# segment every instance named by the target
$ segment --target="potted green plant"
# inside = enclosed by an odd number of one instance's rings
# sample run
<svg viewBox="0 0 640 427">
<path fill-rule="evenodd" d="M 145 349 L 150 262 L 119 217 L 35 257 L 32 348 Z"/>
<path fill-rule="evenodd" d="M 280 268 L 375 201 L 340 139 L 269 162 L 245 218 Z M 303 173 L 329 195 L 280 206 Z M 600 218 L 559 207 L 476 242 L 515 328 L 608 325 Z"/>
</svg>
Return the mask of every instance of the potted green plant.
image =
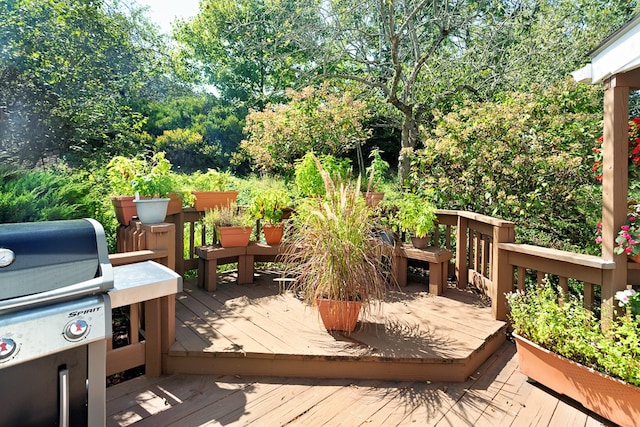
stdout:
<svg viewBox="0 0 640 427">
<path fill-rule="evenodd" d="M 219 206 L 206 211 L 203 220 L 205 227 L 213 230 L 214 238 L 214 243 L 219 242 L 222 247 L 240 247 L 248 245 L 255 221 L 250 212 L 237 206 L 236 202 L 232 202 L 225 206 Z"/>
<path fill-rule="evenodd" d="M 541 286 L 533 286 L 525 292 L 519 291 L 508 294 L 509 315 L 517 348 L 520 370 L 532 379 L 556 391 L 580 402 L 587 408 L 622 426 L 635 426 L 640 418 L 640 330 L 640 318 L 632 314 L 630 308 L 626 315 L 618 317 L 605 331 L 592 312 L 584 307 L 581 300 L 545 284 Z"/>
<path fill-rule="evenodd" d="M 285 190 L 277 189 L 268 189 L 261 192 L 254 197 L 250 210 L 256 220 L 260 220 L 266 243 L 270 245 L 280 244 L 283 236 L 283 226 L 282 221 L 284 214 L 284 209 L 290 206 L 291 200 L 289 194 Z"/>
<path fill-rule="evenodd" d="M 380 187 L 384 180 L 390 164 L 381 158 L 382 151 L 376 148 L 371 151 L 370 155 L 371 161 L 370 166 L 366 169 L 368 178 L 367 185 L 364 195 L 368 205 L 371 207 L 376 207 L 384 197 L 385 193 L 380 191 Z"/>
<path fill-rule="evenodd" d="M 299 204 L 293 217 L 293 232 L 287 235 L 283 241 L 283 260 L 288 274 L 296 278 L 291 287 L 301 293 L 308 304 L 317 307 L 326 330 L 354 331 L 359 315 L 365 316 L 372 302 L 384 298 L 389 280 L 390 266 L 384 262 L 392 259 L 393 246 L 384 243 L 376 234 L 371 211 L 360 194 L 360 183 L 343 182 L 339 177 L 334 179 L 318 164 L 324 184 L 324 196 L 304 199 Z"/>
<path fill-rule="evenodd" d="M 428 246 L 429 242 L 429 235 L 433 230 L 437 221 L 436 210 L 429 197 L 421 196 L 417 194 L 409 192 L 403 192 L 397 199 L 390 201 L 390 216 L 389 221 L 391 225 L 396 227 L 401 232 L 410 234 L 413 246 L 422 249 Z"/>
<path fill-rule="evenodd" d="M 135 192 L 132 186 L 132 180 L 143 168 L 145 163 L 142 157 L 135 157 L 131 158 L 123 156 L 114 156 L 106 166 L 106 174 L 109 186 L 110 198 L 113 205 L 118 222 L 122 225 L 128 226 L 132 218 L 137 215 L 136 205 L 133 201 Z"/>
<path fill-rule="evenodd" d="M 237 191 L 231 189 L 233 182 L 232 178 L 228 172 L 221 172 L 214 169 L 209 169 L 206 173 L 197 172 L 192 175 L 192 184 L 193 189 L 192 193 L 195 197 L 194 206 L 196 210 L 203 211 L 219 207 L 227 206 L 236 201 L 238 195 Z"/>
<path fill-rule="evenodd" d="M 162 151 L 151 156 L 141 171 L 137 173 L 131 181 L 132 187 L 136 194 L 135 202 L 140 222 L 150 224 L 163 222 L 167 213 L 167 208 L 170 200 L 168 196 L 173 189 L 174 185 L 174 179 L 171 169 L 171 164 Z"/>
</svg>

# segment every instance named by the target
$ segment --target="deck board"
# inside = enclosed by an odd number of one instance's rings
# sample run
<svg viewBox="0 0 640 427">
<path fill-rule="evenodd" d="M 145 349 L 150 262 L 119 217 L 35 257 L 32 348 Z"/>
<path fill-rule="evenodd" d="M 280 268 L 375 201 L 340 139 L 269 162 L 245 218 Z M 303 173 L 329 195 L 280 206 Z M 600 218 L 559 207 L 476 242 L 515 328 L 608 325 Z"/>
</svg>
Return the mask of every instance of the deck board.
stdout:
<svg viewBox="0 0 640 427">
<path fill-rule="evenodd" d="M 164 362 L 170 374 L 157 378 L 139 378 L 107 389 L 108 426 L 256 425 L 261 426 L 299 425 L 304 426 L 508 426 L 610 426 L 577 404 L 527 380 L 518 370 L 514 344 L 504 340 L 504 323 L 492 320 L 489 306 L 472 292 L 449 288 L 440 296 L 428 295 L 426 283 L 411 283 L 400 291 L 392 290 L 379 311 L 373 310 L 354 334 L 329 333 L 323 329 L 316 310 L 305 305 L 291 293 L 281 293 L 274 275 L 258 272 L 256 284 L 236 285 L 233 274 L 219 274 L 217 291 L 205 292 L 189 280 L 185 281 L 184 291 L 176 297 L 176 341 Z M 467 372 L 452 382 L 447 379 L 434 379 L 445 369 Z"/>
<path fill-rule="evenodd" d="M 256 283 L 240 286 L 234 281 L 235 273 L 220 274 L 216 290 L 209 293 L 197 287 L 193 281 L 185 280 L 184 291 L 177 296 L 176 342 L 170 350 L 166 371 L 176 373 L 238 374 L 243 375 L 321 376 L 322 362 L 335 364 L 335 377 L 346 376 L 363 379 L 377 371 L 384 372 L 378 379 L 387 380 L 432 379 L 437 380 L 464 379 L 464 373 L 479 365 L 503 339 L 504 322 L 492 320 L 489 306 L 471 292 L 448 288 L 442 296 L 429 295 L 426 284 L 411 283 L 406 288 L 390 290 L 388 299 L 373 308 L 365 318 L 361 318 L 358 329 L 351 335 L 324 331 L 316 309 L 306 305 L 291 292 L 282 292 L 276 280 L 280 275 L 258 272 Z M 389 364 L 384 368 L 376 368 L 367 364 L 383 361 Z M 465 365 L 459 370 L 452 364 Z M 210 358 L 216 358 L 214 366 Z"/>
<path fill-rule="evenodd" d="M 517 369 L 517 360 L 514 343 L 505 342 L 494 356 L 486 361 L 471 378 L 462 383 L 428 382 L 357 381 L 341 379 L 269 378 L 239 378 L 231 376 L 196 375 L 168 375 L 158 378 L 137 378 L 107 389 L 107 426 L 134 426 L 239 425 L 272 426 L 290 425 L 337 426 L 476 426 L 489 425 L 495 427 L 546 426 L 551 427 L 562 426 L 611 427 L 615 425 L 595 416 L 575 402 L 528 381 Z"/>
</svg>

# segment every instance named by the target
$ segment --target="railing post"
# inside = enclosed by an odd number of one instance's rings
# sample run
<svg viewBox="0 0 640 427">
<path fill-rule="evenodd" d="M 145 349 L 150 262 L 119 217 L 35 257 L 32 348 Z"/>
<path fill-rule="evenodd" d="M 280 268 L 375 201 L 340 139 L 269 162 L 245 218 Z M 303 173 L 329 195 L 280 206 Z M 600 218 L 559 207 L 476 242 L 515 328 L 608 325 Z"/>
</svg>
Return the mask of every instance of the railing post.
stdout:
<svg viewBox="0 0 640 427">
<path fill-rule="evenodd" d="M 149 342 L 147 349 L 147 363 L 152 365 L 146 367 L 151 371 L 150 375 L 159 375 L 161 371 L 161 355 L 168 354 L 169 349 L 175 340 L 175 295 L 170 295 L 153 301 L 146 301 L 145 307 L 149 313 L 145 321 L 146 327 L 152 330 L 146 331 Z M 142 225 L 146 235 L 147 250 L 167 250 L 168 256 L 161 263 L 175 271 L 176 259 L 176 225 L 169 223 Z"/>
<path fill-rule="evenodd" d="M 615 85 L 618 81 L 614 76 L 605 82 L 604 101 L 603 160 L 603 182 L 602 198 L 603 203 L 602 230 L 602 258 L 615 262 L 615 269 L 603 271 L 601 294 L 602 300 L 601 310 L 602 328 L 607 328 L 614 318 L 616 309 L 614 298 L 616 291 L 624 290 L 627 284 L 627 257 L 623 254 L 615 254 L 614 249 L 617 232 L 625 220 L 627 214 L 628 180 L 628 138 L 629 87 Z"/>
<path fill-rule="evenodd" d="M 465 289 L 468 284 L 468 266 L 467 261 L 468 231 L 468 219 L 462 216 L 458 212 L 457 220 L 456 241 L 457 239 L 456 249 L 455 272 L 457 280 L 457 284 L 458 288 Z"/>
<path fill-rule="evenodd" d="M 158 224 L 154 224 L 142 225 L 142 229 L 145 233 L 146 241 L 146 249 L 151 250 L 166 250 L 168 254 L 166 258 L 162 259 L 161 263 L 166 266 L 175 271 L 176 257 L 175 239 L 176 229 L 175 225 L 170 223 L 162 223 Z"/>
<path fill-rule="evenodd" d="M 171 223 L 175 225 L 175 266 L 174 271 L 181 275 L 185 272 L 184 249 L 184 207 L 180 212 L 173 215 L 167 217 L 167 220 Z"/>
<path fill-rule="evenodd" d="M 492 247 L 492 257 L 491 280 L 493 284 L 491 297 L 492 305 L 492 313 L 495 320 L 506 320 L 507 316 L 507 306 L 505 294 L 513 290 L 513 268 L 510 264 L 507 252 L 500 250 L 499 243 L 513 243 L 515 239 L 514 223 L 504 223 L 497 226 L 493 226 Z"/>
</svg>

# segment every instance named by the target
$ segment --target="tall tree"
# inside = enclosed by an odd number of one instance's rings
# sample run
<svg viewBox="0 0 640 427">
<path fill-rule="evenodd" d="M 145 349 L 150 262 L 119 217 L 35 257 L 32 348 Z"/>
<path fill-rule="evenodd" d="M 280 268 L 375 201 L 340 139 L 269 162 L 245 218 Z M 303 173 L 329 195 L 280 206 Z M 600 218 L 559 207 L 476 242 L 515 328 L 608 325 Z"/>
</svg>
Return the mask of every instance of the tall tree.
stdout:
<svg viewBox="0 0 640 427">
<path fill-rule="evenodd" d="M 143 120 L 142 116 L 131 109 L 130 101 L 143 91 L 153 75 L 164 73 L 156 46 L 161 46 L 158 34 L 149 24 L 139 10 L 124 10 L 117 0 L 9 0 L 0 3 L 0 156 L 6 160 L 30 166 L 63 156 L 80 161 L 100 153 L 111 153 L 135 146 Z"/>
<path fill-rule="evenodd" d="M 486 99 L 503 90 L 537 81 L 541 79 L 547 83 L 575 69 L 590 49 L 630 13 L 623 2 L 600 1 L 528 0 L 518 1 L 482 0 L 478 1 L 458 0 L 434 1 L 416 0 L 335 0 L 326 4 L 321 34 L 332 34 L 316 50 L 321 52 L 322 75 L 356 81 L 370 87 L 396 109 L 400 116 L 402 133 L 398 169 L 399 183 L 403 183 L 410 167 L 410 153 L 418 146 L 418 127 L 430 110 L 469 95 L 476 99 Z"/>
<path fill-rule="evenodd" d="M 304 51 L 297 38 L 309 28 L 309 23 L 318 20 L 318 0 L 296 1 L 261 0 L 201 0 L 199 14 L 193 20 L 180 22 L 175 27 L 174 36 L 178 43 L 175 53 L 176 63 L 183 74 L 198 82 L 204 81 L 216 87 L 223 98 L 231 102 L 239 103 L 245 108 L 262 109 L 269 102 L 276 102 L 285 98 L 285 88 L 303 87 L 298 81 L 309 61 L 309 52 Z"/>
</svg>

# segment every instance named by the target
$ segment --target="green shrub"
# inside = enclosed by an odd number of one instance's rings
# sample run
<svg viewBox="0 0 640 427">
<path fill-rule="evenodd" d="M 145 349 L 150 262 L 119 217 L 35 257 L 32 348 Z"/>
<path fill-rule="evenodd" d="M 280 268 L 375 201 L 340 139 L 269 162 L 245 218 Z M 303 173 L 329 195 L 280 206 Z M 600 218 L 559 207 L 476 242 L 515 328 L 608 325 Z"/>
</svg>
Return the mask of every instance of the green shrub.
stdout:
<svg viewBox="0 0 640 427">
<path fill-rule="evenodd" d="M 548 246 L 571 250 L 593 246 L 595 226 L 600 219 L 601 193 L 591 172 L 591 148 L 602 127 L 601 93 L 588 86 L 568 82 L 563 85 L 542 90 L 536 93 L 509 93 L 498 102 L 476 102 L 457 107 L 450 114 L 436 116 L 437 124 L 431 135 L 425 135 L 424 148 L 415 153 L 410 178 L 411 185 L 416 188 L 434 188 L 437 206 L 446 209 L 462 209 L 510 220 L 527 230 L 528 235 L 516 234 L 526 242 L 536 244 L 544 241 Z"/>
</svg>

